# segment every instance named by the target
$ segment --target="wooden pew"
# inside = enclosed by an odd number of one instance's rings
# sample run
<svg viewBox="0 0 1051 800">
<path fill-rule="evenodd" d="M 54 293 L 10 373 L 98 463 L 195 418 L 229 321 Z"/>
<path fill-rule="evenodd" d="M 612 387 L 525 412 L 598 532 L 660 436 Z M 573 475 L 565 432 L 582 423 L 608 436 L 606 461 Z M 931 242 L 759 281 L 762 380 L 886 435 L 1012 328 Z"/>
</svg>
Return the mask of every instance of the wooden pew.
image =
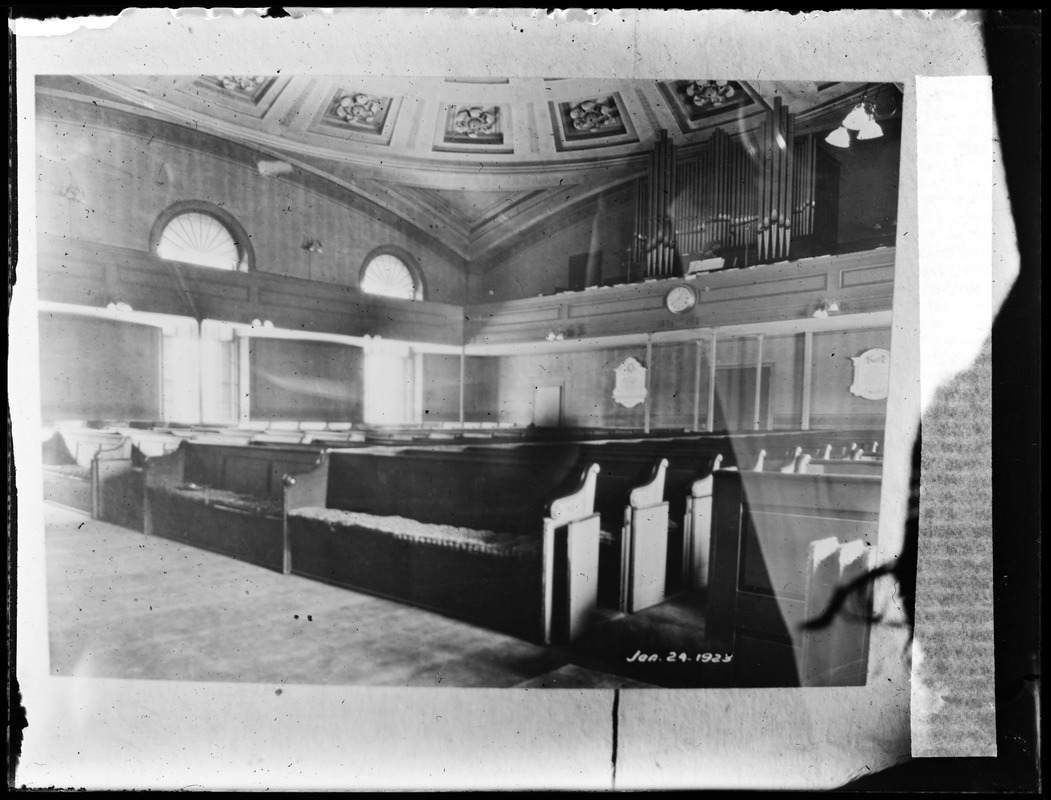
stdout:
<svg viewBox="0 0 1051 800">
<path fill-rule="evenodd" d="M 43 446 L 42 476 L 45 499 L 95 516 L 98 502 L 94 472 L 96 459 L 118 459 L 130 456 L 130 441 L 117 432 L 86 428 L 63 428 L 56 432 Z"/>
<path fill-rule="evenodd" d="M 403 601 L 545 643 L 575 639 L 593 623 L 596 613 L 600 519 L 594 508 L 598 465 L 583 466 L 565 452 L 536 451 L 524 459 L 520 452 L 404 449 L 396 452 L 360 449 L 328 452 L 326 465 L 290 479 L 286 495 L 289 558 L 291 573 Z"/>
<path fill-rule="evenodd" d="M 322 451 L 311 447 L 221 444 L 210 441 L 184 441 L 170 454 L 146 459 L 145 465 L 145 532 L 210 550 L 278 571 L 285 569 L 284 498 L 284 477 L 310 469 L 317 464 Z"/>
<path fill-rule="evenodd" d="M 719 470 L 713 474 L 711 547 L 706 614 L 707 639 L 713 650 L 732 654 L 736 686 L 798 686 L 805 680 L 853 680 L 865 671 L 857 666 L 866 662 L 868 653 L 821 650 L 819 639 L 805 636 L 801 628 L 827 593 L 828 575 L 811 578 L 816 564 L 830 564 L 826 545 L 815 549 L 811 544 L 833 538 L 839 545 L 857 541 L 874 547 L 877 533 L 881 480 L 867 476 L 814 475 Z M 854 556 L 849 567 L 856 572 L 863 564 Z M 867 636 L 859 646 L 867 648 Z M 818 590 L 822 580 L 827 588 Z"/>
<path fill-rule="evenodd" d="M 666 573 L 668 530 L 668 504 L 664 498 L 668 459 L 653 460 L 647 455 L 636 456 L 604 451 L 601 447 L 569 447 L 582 462 L 594 462 L 599 452 L 610 458 L 603 463 L 598 476 L 595 507 L 601 522 L 600 555 L 598 582 L 599 602 L 605 606 L 629 614 L 663 601 L 666 596 Z"/>
<path fill-rule="evenodd" d="M 882 459 L 811 459 L 807 458 L 797 467 L 796 472 L 802 474 L 813 474 L 866 475 L 878 477 L 882 475 L 883 465 Z"/>
<path fill-rule="evenodd" d="M 147 458 L 164 455 L 177 449 L 183 439 L 168 432 L 128 428 L 119 430 L 131 443 L 131 449 L 126 458 L 95 458 L 92 469 L 93 496 L 95 500 L 94 518 L 139 531 L 145 530 L 145 520 L 143 465 Z"/>
<path fill-rule="evenodd" d="M 669 504 L 665 499 L 665 480 L 669 461 L 665 458 L 660 460 L 654 469 L 654 474 L 648 482 L 631 490 L 624 511 L 624 524 L 621 534 L 620 550 L 621 564 L 621 611 L 633 613 L 664 601 L 666 597 L 666 578 L 668 557 L 667 544 L 669 521 Z"/>
<path fill-rule="evenodd" d="M 681 522 L 684 512 L 687 487 L 700 475 L 709 473 L 711 459 L 698 449 L 697 442 L 670 439 L 657 441 L 612 440 L 608 441 L 523 443 L 517 446 L 466 447 L 481 457 L 503 450 L 525 458 L 545 452 L 583 463 L 600 463 L 595 508 L 602 522 L 599 579 L 599 599 L 603 606 L 631 614 L 660 602 L 681 588 Z"/>
</svg>

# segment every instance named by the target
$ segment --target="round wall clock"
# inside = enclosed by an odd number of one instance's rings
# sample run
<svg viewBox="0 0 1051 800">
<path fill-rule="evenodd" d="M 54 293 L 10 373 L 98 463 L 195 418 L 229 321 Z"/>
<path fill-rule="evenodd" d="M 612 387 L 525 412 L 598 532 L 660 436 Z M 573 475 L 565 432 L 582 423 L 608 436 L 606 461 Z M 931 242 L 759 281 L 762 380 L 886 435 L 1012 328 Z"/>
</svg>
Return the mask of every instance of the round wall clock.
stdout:
<svg viewBox="0 0 1051 800">
<path fill-rule="evenodd" d="M 694 307 L 697 301 L 697 296 L 695 290 L 691 287 L 687 285 L 679 285 L 669 290 L 665 298 L 665 304 L 668 310 L 675 314 L 685 313 Z"/>
</svg>

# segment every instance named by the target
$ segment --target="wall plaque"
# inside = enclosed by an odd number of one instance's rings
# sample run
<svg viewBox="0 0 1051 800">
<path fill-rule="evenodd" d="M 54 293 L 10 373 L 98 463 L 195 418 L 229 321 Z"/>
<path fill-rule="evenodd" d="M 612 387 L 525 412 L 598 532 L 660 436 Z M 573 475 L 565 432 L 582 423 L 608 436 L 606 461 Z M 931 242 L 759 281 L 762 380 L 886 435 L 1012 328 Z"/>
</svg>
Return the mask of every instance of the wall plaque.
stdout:
<svg viewBox="0 0 1051 800">
<path fill-rule="evenodd" d="M 854 378 L 849 390 L 853 395 L 872 400 L 881 400 L 887 398 L 889 389 L 889 378 L 890 352 L 884 349 L 871 349 L 852 359 L 854 370 Z"/>
<path fill-rule="evenodd" d="M 613 395 L 615 402 L 627 408 L 631 408 L 645 401 L 647 396 L 646 381 L 646 368 L 633 357 L 629 357 L 615 369 L 616 380 Z"/>
</svg>

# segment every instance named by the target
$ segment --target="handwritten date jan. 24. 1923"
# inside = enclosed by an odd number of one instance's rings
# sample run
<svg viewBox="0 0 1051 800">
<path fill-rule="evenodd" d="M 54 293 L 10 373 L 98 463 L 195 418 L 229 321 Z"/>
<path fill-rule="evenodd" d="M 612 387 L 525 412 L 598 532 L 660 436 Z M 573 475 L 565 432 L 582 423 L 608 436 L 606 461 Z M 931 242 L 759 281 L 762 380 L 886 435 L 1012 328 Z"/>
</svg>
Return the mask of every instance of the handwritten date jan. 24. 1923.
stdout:
<svg viewBox="0 0 1051 800">
<path fill-rule="evenodd" d="M 732 654 L 706 653 L 688 654 L 684 652 L 670 651 L 664 656 L 655 653 L 647 654 L 637 650 L 634 654 L 625 659 L 630 663 L 655 662 L 698 663 L 730 663 L 733 658 Z"/>
</svg>

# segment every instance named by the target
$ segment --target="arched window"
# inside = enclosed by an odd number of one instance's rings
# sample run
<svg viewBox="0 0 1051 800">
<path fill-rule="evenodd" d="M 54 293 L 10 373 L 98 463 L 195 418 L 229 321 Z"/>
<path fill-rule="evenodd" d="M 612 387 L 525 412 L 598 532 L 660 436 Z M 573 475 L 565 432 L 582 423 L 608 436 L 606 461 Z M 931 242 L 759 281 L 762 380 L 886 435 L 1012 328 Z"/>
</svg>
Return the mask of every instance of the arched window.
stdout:
<svg viewBox="0 0 1051 800">
<path fill-rule="evenodd" d="M 176 204 L 165 211 L 155 224 L 150 238 L 155 253 L 161 258 L 202 266 L 233 271 L 249 269 L 251 252 L 247 235 L 233 217 L 218 207 L 208 203 L 190 201 Z"/>
<path fill-rule="evenodd" d="M 366 293 L 404 299 L 415 300 L 423 299 L 423 287 L 417 271 L 410 266 L 411 258 L 406 253 L 404 257 L 387 249 L 373 252 L 366 260 L 360 275 L 360 289 Z"/>
</svg>

